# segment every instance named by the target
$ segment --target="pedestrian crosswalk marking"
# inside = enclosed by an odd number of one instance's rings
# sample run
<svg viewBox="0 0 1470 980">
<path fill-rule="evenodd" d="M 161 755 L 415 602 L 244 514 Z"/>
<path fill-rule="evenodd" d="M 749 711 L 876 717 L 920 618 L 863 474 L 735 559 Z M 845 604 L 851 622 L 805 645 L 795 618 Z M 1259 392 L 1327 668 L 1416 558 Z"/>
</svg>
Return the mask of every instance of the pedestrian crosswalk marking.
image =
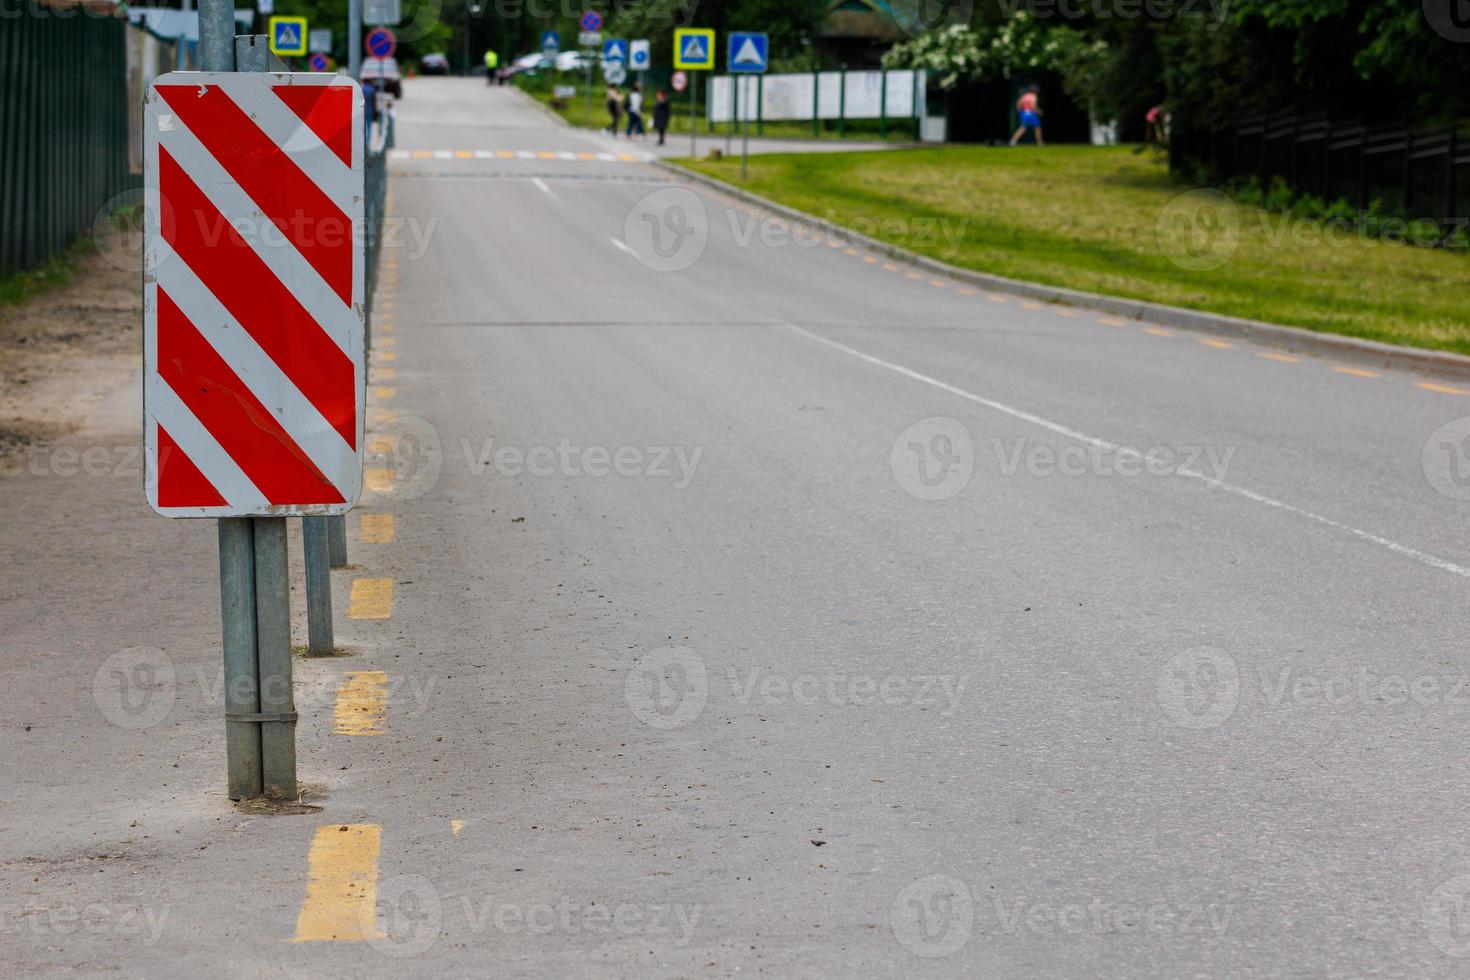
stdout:
<svg viewBox="0 0 1470 980">
<path fill-rule="evenodd" d="M 616 154 L 609 152 L 557 150 L 520 150 L 502 149 L 458 150 L 396 149 L 389 152 L 389 158 L 393 160 L 508 160 L 512 159 L 529 160 L 553 160 L 569 162 L 581 161 L 620 162 L 637 162 L 640 157 L 631 153 Z"/>
</svg>

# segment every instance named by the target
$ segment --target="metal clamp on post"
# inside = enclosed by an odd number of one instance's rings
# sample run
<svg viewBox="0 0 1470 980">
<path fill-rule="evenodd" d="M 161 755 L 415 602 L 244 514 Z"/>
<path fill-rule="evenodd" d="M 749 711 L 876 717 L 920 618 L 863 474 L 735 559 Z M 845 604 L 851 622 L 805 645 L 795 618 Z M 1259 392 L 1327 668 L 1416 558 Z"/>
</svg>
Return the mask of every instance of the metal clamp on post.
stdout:
<svg viewBox="0 0 1470 980">
<path fill-rule="evenodd" d="M 274 713 L 244 713 L 227 711 L 225 715 L 226 721 L 233 722 L 262 723 L 294 723 L 298 721 L 298 713 L 294 711 Z"/>
</svg>

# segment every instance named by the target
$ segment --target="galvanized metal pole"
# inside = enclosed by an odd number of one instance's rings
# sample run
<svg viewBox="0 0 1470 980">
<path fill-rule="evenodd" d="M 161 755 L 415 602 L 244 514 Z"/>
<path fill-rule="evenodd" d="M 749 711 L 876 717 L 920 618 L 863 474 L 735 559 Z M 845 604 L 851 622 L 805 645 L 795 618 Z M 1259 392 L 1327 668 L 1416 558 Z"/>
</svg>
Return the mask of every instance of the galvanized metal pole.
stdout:
<svg viewBox="0 0 1470 980">
<path fill-rule="evenodd" d="M 331 584 L 329 564 L 329 517 L 305 517 L 302 522 L 308 628 L 308 656 L 329 656 L 334 650 Z"/>
<path fill-rule="evenodd" d="M 358 79 L 361 71 L 362 35 L 362 15 L 361 0 L 348 0 L 348 21 L 347 30 L 348 64 L 349 76 L 354 79 Z"/>
<path fill-rule="evenodd" d="M 689 78 L 690 98 L 691 158 L 697 158 L 697 93 L 699 72 L 691 69 L 688 73 Z"/>
<path fill-rule="evenodd" d="M 749 140 L 750 134 L 750 125 L 749 92 L 746 91 L 746 103 L 745 118 L 743 122 L 742 149 L 741 180 L 745 181 L 748 177 Z M 741 80 L 751 76 L 740 76 Z"/>
<path fill-rule="evenodd" d="M 225 691 L 227 775 L 228 794 L 233 800 L 259 796 L 263 787 L 260 728 L 252 718 L 259 713 L 254 538 L 252 521 L 248 518 L 223 518 L 218 521 L 221 592 L 221 610 Z M 235 70 L 234 17 L 233 0 L 199 0 L 199 68 L 204 71 L 227 72 Z"/>
<path fill-rule="evenodd" d="M 263 789 L 260 725 L 251 718 L 259 713 L 254 532 L 252 518 L 223 518 L 218 521 L 220 559 L 221 605 L 224 663 L 228 795 L 234 800 L 258 797 Z"/>
<path fill-rule="evenodd" d="M 253 519 L 254 532 L 257 658 L 260 682 L 260 724 L 262 791 L 267 798 L 278 800 L 296 800 L 299 796 L 296 772 L 295 734 L 297 717 L 294 707 L 290 636 L 288 547 L 286 519 L 281 517 L 258 517 Z"/>
<path fill-rule="evenodd" d="M 345 517 L 340 515 L 327 518 L 329 557 L 329 563 L 332 568 L 341 568 L 347 566 L 348 558 L 345 528 Z"/>
<path fill-rule="evenodd" d="M 233 0 L 199 0 L 198 4 L 200 69 L 204 71 L 227 72 L 235 70 L 234 51 L 235 25 Z"/>
<path fill-rule="evenodd" d="M 740 105 L 739 76 L 732 74 L 728 76 L 730 83 L 730 93 L 729 105 L 731 117 L 725 128 L 725 156 L 730 157 L 732 150 L 732 134 L 739 124 Z M 713 78 L 711 84 L 713 90 Z"/>
</svg>

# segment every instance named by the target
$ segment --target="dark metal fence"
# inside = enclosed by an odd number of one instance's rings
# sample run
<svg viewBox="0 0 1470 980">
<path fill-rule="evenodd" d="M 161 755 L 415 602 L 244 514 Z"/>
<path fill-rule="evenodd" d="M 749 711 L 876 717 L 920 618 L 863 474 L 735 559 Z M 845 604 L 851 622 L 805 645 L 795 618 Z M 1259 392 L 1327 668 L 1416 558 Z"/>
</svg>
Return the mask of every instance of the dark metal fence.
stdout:
<svg viewBox="0 0 1470 980">
<path fill-rule="evenodd" d="M 1377 200 L 1385 213 L 1447 221 L 1470 214 L 1470 128 L 1452 126 L 1415 130 L 1401 124 L 1377 125 L 1330 120 L 1326 116 L 1285 113 L 1241 118 L 1234 126 L 1212 133 L 1180 134 L 1172 148 L 1176 167 L 1183 164 L 1203 165 L 1214 180 L 1226 181 L 1256 178 L 1264 187 L 1278 177 L 1299 194 L 1314 194 L 1328 203 L 1341 199 L 1364 211 Z"/>
<path fill-rule="evenodd" d="M 69 16 L 22 16 L 0 20 L 0 277 L 42 263 L 91 226 L 100 207 L 128 186 L 126 23 L 120 19 L 91 16 L 73 8 Z"/>
</svg>

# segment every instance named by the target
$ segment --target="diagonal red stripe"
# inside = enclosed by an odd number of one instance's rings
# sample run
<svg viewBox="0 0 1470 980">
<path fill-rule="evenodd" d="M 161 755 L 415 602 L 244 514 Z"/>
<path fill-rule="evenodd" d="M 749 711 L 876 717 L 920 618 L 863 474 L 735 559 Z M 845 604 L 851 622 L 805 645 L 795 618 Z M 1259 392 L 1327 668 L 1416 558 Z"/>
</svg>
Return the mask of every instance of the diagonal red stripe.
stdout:
<svg viewBox="0 0 1470 980">
<path fill-rule="evenodd" d="M 349 219 L 276 143 L 267 136 L 219 86 L 165 85 L 156 88 L 185 126 L 327 282 L 346 306 L 352 303 L 353 230 Z"/>
<path fill-rule="evenodd" d="M 162 288 L 157 289 L 157 319 L 158 373 L 253 483 L 272 504 L 291 505 L 342 503 L 344 498 L 179 309 Z"/>
<path fill-rule="evenodd" d="M 163 209 L 162 236 L 272 360 L 355 451 L 357 434 L 356 377 L 353 362 L 332 340 L 163 148 L 158 148 L 160 195 L 170 206 Z"/>
<path fill-rule="evenodd" d="M 276 85 L 271 89 L 317 136 L 348 168 L 352 166 L 353 151 L 352 136 L 352 108 L 353 88 L 340 85 Z"/>
<path fill-rule="evenodd" d="M 175 442 L 162 426 L 157 425 L 158 470 L 156 475 L 158 482 L 158 503 L 160 507 L 225 507 L 228 502 Z"/>
</svg>

